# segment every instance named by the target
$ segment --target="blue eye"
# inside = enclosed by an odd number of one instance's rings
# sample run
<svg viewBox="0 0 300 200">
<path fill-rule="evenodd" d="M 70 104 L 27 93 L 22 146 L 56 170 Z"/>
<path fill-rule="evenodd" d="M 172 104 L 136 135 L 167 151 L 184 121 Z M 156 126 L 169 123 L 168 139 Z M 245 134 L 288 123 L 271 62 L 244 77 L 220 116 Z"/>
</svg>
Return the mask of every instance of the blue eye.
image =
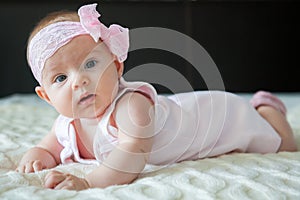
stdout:
<svg viewBox="0 0 300 200">
<path fill-rule="evenodd" d="M 55 82 L 58 83 L 62 82 L 68 77 L 65 75 L 60 75 L 55 78 Z"/>
<path fill-rule="evenodd" d="M 90 60 L 92 61 L 88 61 L 85 66 L 86 68 L 90 68 L 95 67 L 95 65 L 98 63 L 94 60 Z"/>
</svg>

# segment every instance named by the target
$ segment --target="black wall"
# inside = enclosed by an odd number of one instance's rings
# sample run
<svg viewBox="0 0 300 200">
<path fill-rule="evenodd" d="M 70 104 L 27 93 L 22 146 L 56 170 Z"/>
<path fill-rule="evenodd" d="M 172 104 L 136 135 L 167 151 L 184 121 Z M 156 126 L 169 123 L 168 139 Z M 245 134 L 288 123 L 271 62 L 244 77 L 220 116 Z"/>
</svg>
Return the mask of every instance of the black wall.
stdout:
<svg viewBox="0 0 300 200">
<path fill-rule="evenodd" d="M 223 79 L 226 90 L 234 92 L 252 92 L 259 89 L 281 92 L 287 92 L 300 91 L 298 51 L 299 41 L 299 16 L 300 2 L 284 0 L 280 1 L 264 0 L 257 1 L 243 0 L 203 0 L 200 1 L 98 1 L 98 10 L 102 15 L 101 19 L 104 24 L 118 23 L 129 28 L 146 27 L 153 26 L 174 29 L 190 36 L 206 49 L 218 67 Z M 36 83 L 26 63 L 26 46 L 27 38 L 35 23 L 49 12 L 65 9 L 76 10 L 83 4 L 96 1 L 81 1 L 77 0 L 63 1 L 9 1 L 0 3 L 1 44 L 0 91 L 0 97 L 15 93 L 33 93 Z M 206 85 L 199 74 L 183 59 L 171 53 L 158 50 L 150 50 L 131 51 L 125 65 L 128 70 L 138 65 L 153 62 L 165 64 L 176 69 L 186 77 L 195 89 L 206 89 Z M 156 86 L 160 92 L 168 92 L 164 87 Z"/>
</svg>

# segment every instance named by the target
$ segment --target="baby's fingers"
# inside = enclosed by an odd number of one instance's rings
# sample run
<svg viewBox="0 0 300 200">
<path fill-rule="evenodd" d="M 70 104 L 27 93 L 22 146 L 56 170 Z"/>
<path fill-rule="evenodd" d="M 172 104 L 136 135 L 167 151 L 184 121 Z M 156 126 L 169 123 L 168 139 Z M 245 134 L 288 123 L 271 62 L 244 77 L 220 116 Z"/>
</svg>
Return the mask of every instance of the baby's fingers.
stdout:
<svg viewBox="0 0 300 200">
<path fill-rule="evenodd" d="M 43 168 L 42 162 L 38 160 L 36 161 L 34 161 L 32 165 L 34 172 L 41 171 Z"/>
<path fill-rule="evenodd" d="M 39 160 L 35 160 L 37 161 L 31 161 L 27 163 L 26 162 L 25 169 L 25 173 L 28 173 L 40 171 L 43 169 L 42 162 Z"/>
<path fill-rule="evenodd" d="M 29 173 L 34 172 L 33 163 L 33 161 L 26 163 L 24 172 L 27 173 Z"/>
<path fill-rule="evenodd" d="M 28 173 L 35 172 L 39 171 L 43 169 L 43 166 L 41 161 L 37 160 L 38 161 L 30 161 L 25 164 L 21 165 L 17 167 L 16 171 L 20 173 Z"/>
<path fill-rule="evenodd" d="M 63 173 L 56 171 L 53 171 L 49 172 L 46 176 L 44 181 L 45 181 L 44 185 L 46 188 L 50 188 L 53 189 L 59 184 L 63 181 L 64 181 L 66 177 L 65 176 Z"/>
</svg>

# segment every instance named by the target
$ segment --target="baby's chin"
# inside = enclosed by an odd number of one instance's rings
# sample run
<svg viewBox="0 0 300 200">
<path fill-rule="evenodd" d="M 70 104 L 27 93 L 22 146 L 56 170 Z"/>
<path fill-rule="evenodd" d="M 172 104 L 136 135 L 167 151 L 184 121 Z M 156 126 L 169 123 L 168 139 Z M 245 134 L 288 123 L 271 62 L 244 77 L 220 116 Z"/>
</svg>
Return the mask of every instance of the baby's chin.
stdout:
<svg viewBox="0 0 300 200">
<path fill-rule="evenodd" d="M 74 119 L 96 119 L 97 117 L 97 113 L 61 113 L 63 116 Z"/>
<path fill-rule="evenodd" d="M 78 114 L 76 118 L 85 119 L 101 119 L 104 113 L 105 112 L 92 112 L 88 113 L 82 113 Z"/>
<path fill-rule="evenodd" d="M 75 118 L 75 116 L 72 118 L 83 119 L 97 119 L 97 115 L 95 114 L 83 114 L 81 115 L 77 115 Z"/>
<path fill-rule="evenodd" d="M 60 112 L 63 116 L 74 119 L 101 119 L 106 110 L 107 109 L 100 108 L 96 109 L 94 108 L 96 107 L 84 110 L 83 110 L 76 112 Z"/>
</svg>

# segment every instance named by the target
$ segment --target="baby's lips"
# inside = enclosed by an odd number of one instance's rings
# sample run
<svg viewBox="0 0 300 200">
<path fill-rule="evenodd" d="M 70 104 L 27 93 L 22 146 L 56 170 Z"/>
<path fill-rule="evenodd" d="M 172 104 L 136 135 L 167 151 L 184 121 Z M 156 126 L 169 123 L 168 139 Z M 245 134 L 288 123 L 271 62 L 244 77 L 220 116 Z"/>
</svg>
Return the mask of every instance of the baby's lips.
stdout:
<svg viewBox="0 0 300 200">
<path fill-rule="evenodd" d="M 80 97 L 79 104 L 86 104 L 94 100 L 96 95 L 94 94 L 90 94 L 86 95 L 81 98 Z"/>
</svg>

